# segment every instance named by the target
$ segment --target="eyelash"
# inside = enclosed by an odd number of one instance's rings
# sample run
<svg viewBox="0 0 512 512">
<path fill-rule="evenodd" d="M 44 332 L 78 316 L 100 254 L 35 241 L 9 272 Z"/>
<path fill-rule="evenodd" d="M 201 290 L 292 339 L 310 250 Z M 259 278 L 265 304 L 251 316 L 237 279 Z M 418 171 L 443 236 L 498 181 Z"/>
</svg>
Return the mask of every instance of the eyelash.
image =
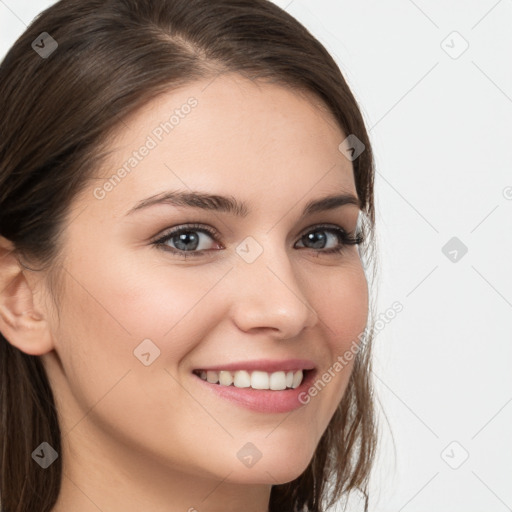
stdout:
<svg viewBox="0 0 512 512">
<path fill-rule="evenodd" d="M 190 256 L 201 256 L 204 252 L 210 252 L 206 250 L 200 251 L 182 251 L 168 246 L 165 243 L 174 237 L 183 233 L 198 231 L 210 235 L 214 241 L 218 243 L 217 238 L 220 236 L 217 230 L 198 224 L 187 224 L 171 230 L 156 240 L 151 243 L 157 247 L 171 253 L 177 256 L 181 256 L 185 259 Z M 337 226 L 329 225 L 318 225 L 307 231 L 298 239 L 301 240 L 309 233 L 317 231 L 325 231 L 336 235 L 341 242 L 339 247 L 324 250 L 320 249 L 310 249 L 314 251 L 325 254 L 338 254 L 343 252 L 348 245 L 358 245 L 364 242 L 364 238 L 361 233 L 356 236 L 352 233 L 348 233 L 343 229 Z"/>
</svg>

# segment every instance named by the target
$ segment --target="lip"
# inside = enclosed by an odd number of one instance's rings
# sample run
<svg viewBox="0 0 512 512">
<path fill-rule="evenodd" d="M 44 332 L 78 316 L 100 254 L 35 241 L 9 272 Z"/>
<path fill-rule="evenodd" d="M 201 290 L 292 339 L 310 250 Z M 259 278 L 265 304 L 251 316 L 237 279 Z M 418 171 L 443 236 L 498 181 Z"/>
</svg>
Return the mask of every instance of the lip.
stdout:
<svg viewBox="0 0 512 512">
<path fill-rule="evenodd" d="M 265 371 L 270 373 L 278 371 L 286 371 L 311 370 L 315 368 L 315 364 L 312 360 L 299 359 L 273 360 L 269 359 L 260 359 L 258 360 L 233 362 L 214 366 L 202 367 L 194 369 L 194 372 L 203 370 L 204 371 L 219 371 L 223 370 L 232 371 L 242 370 L 251 371 Z"/>
<path fill-rule="evenodd" d="M 317 373 L 317 369 L 308 369 L 305 373 L 301 385 L 294 389 L 278 390 L 258 390 L 250 388 L 237 388 L 232 385 L 228 386 L 210 383 L 202 379 L 194 373 L 192 375 L 204 388 L 207 392 L 229 401 L 233 404 L 250 410 L 256 412 L 272 414 L 289 412 L 306 405 L 298 399 L 309 389 Z M 222 369 L 228 369 L 224 365 Z M 245 369 L 238 366 L 237 369 Z"/>
</svg>

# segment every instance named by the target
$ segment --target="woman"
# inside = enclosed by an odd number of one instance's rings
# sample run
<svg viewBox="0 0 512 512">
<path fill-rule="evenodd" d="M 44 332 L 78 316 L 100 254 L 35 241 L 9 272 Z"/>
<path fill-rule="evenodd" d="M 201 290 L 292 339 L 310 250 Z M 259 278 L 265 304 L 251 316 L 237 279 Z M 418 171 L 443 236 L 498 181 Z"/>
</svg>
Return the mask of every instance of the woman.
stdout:
<svg viewBox="0 0 512 512">
<path fill-rule="evenodd" d="M 362 491 L 368 508 L 368 478 L 375 451 L 376 433 L 370 377 L 371 303 L 366 273 L 374 245 L 373 156 L 360 110 L 335 62 L 319 42 L 290 15 L 266 0 L 62 0 L 43 12 L 11 48 L 0 69 L 0 206 L 1 488 L 2 511 L 154 511 L 320 511 L 355 490 Z"/>
</svg>

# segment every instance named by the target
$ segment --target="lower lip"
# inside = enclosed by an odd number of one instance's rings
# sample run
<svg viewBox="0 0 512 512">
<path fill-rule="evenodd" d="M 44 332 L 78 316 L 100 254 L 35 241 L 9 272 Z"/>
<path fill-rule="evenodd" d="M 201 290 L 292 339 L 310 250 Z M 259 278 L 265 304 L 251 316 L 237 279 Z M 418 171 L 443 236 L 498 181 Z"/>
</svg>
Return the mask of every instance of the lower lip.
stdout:
<svg viewBox="0 0 512 512">
<path fill-rule="evenodd" d="M 220 396 L 230 401 L 234 404 L 257 412 L 268 413 L 280 413 L 292 411 L 306 405 L 300 401 L 299 397 L 304 398 L 316 374 L 316 370 L 309 370 L 306 373 L 301 385 L 294 389 L 278 390 L 258 390 L 250 388 L 238 388 L 232 385 L 228 386 L 219 384 L 213 384 L 200 378 L 197 374 L 192 375 L 208 389 Z"/>
</svg>

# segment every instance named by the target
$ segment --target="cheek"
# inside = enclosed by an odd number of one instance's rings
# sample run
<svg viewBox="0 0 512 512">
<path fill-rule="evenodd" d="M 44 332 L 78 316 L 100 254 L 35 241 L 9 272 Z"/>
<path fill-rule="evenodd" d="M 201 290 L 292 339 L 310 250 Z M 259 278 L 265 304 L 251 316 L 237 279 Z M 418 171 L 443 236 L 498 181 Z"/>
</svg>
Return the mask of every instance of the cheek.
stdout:
<svg viewBox="0 0 512 512">
<path fill-rule="evenodd" d="M 168 266 L 159 265 L 153 268 L 141 270 L 134 275 L 119 275 L 120 283 L 113 294 L 112 300 L 123 307 L 117 309 L 119 317 L 135 339 L 153 338 L 163 352 L 171 350 L 172 354 L 176 354 L 175 358 L 186 353 L 195 340 L 206 335 L 211 324 L 220 297 L 215 287 L 222 278 L 223 272 L 216 272 L 213 268 L 199 267 L 195 268 L 176 265 Z"/>
<path fill-rule="evenodd" d="M 213 312 L 219 297 L 214 288 L 225 272 L 197 272 L 192 268 L 161 267 L 131 272 L 129 266 L 124 267 L 118 263 L 111 267 L 103 266 L 93 272 L 69 265 L 70 274 L 84 276 L 79 280 L 68 277 L 58 333 L 58 350 L 68 379 L 57 386 L 62 394 L 62 412 L 69 428 L 78 423 L 80 427 L 73 434 L 79 436 L 79 430 L 89 424 L 101 425 L 101 429 L 119 437 L 125 436 L 132 444 L 143 431 L 153 436 L 152 446 L 155 452 L 174 435 L 186 447 L 188 442 L 197 444 L 197 433 L 186 426 L 204 415 L 204 411 L 184 392 L 180 384 L 170 374 L 175 375 L 180 362 L 205 337 L 214 323 Z M 145 339 L 153 340 L 160 354 L 146 367 L 134 353 Z M 172 418 L 180 418 L 186 413 L 192 418 L 185 415 L 183 423 L 172 422 Z M 155 357 L 150 345 L 150 358 Z M 89 420 L 81 422 L 86 415 Z M 70 395 L 64 390 L 68 386 Z"/>
<path fill-rule="evenodd" d="M 358 339 L 359 334 L 364 331 L 367 323 L 368 311 L 368 289 L 366 277 L 362 265 L 355 260 L 349 262 L 335 270 L 331 268 L 322 276 L 321 274 L 315 275 L 310 284 L 310 293 L 311 306 L 318 312 L 320 327 L 325 334 L 327 340 L 328 339 L 333 358 L 348 347 L 354 339 Z"/>
<path fill-rule="evenodd" d="M 68 266 L 74 276 L 82 276 L 79 281 L 69 276 L 58 335 L 58 349 L 66 374 L 72 376 L 67 383 L 74 398 L 65 400 L 70 404 L 77 402 L 79 408 L 65 412 L 74 423 L 100 400 L 109 405 L 104 415 L 117 424 L 129 424 L 141 413 L 132 409 L 149 401 L 156 402 L 158 412 L 169 410 L 168 395 L 181 396 L 179 386 L 168 373 L 175 375 L 181 363 L 210 332 L 212 326 L 219 323 L 219 297 L 215 287 L 225 272 L 203 271 L 198 268 L 156 265 L 135 268 L 130 263 L 126 264 L 118 257 L 114 266 L 103 265 L 96 269 L 87 271 L 83 265 Z M 99 414 L 103 407 L 93 409 L 93 415 Z M 130 397 L 128 408 L 122 393 Z M 176 402 L 176 412 L 181 407 Z M 186 408 L 189 404 L 180 404 Z"/>
<path fill-rule="evenodd" d="M 324 334 L 328 355 L 325 366 L 317 375 L 315 380 L 302 399 L 309 402 L 310 406 L 316 408 L 315 418 L 318 418 L 317 431 L 321 434 L 334 413 L 343 397 L 351 375 L 355 359 L 360 347 L 360 341 L 367 325 L 368 313 L 368 289 L 366 277 L 361 264 L 355 261 L 339 267 L 338 271 L 329 270 L 324 279 L 319 274 L 310 284 L 311 306 L 315 308 L 319 318 L 320 328 Z"/>
<path fill-rule="evenodd" d="M 78 379 L 87 379 L 89 375 L 94 375 L 99 388 L 104 389 L 106 383 L 101 380 L 121 376 L 122 371 L 141 364 L 134 354 L 134 350 L 146 339 L 152 340 L 161 352 L 162 360 L 171 365 L 182 357 L 188 349 L 187 343 L 195 338 L 190 332 L 191 327 L 199 329 L 201 320 L 205 324 L 207 309 L 198 306 L 215 282 L 215 276 L 206 276 L 183 268 L 169 272 L 164 268 L 136 267 L 118 257 L 114 259 L 107 258 L 104 264 L 87 266 L 86 261 L 69 262 L 60 323 L 57 336 L 61 356 Z"/>
<path fill-rule="evenodd" d="M 185 325 L 198 327 L 206 322 L 209 308 L 204 306 L 216 293 L 211 291 L 222 277 L 222 272 L 206 271 L 174 264 L 135 266 L 128 262 L 124 266 L 118 257 L 115 267 L 98 269 L 86 280 L 81 280 L 88 293 L 84 295 L 80 289 L 76 291 L 87 304 L 89 318 L 99 318 L 101 323 L 94 326 L 95 332 L 110 332 L 115 331 L 118 336 L 131 339 L 133 343 L 148 338 L 164 341 L 172 337 Z M 81 307 L 74 312 L 79 316 L 83 316 L 85 309 Z M 174 340 L 173 348 L 177 348 Z"/>
</svg>

